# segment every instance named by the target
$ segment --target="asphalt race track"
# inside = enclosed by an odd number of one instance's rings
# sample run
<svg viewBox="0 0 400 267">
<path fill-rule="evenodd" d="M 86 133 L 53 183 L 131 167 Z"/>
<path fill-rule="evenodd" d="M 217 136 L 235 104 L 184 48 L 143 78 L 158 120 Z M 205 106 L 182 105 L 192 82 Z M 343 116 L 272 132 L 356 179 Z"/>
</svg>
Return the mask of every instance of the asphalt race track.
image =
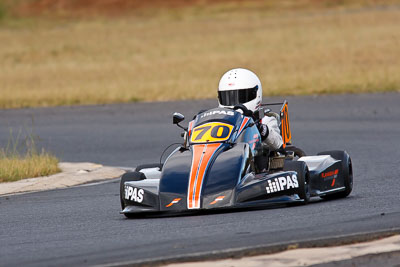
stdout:
<svg viewBox="0 0 400 267">
<path fill-rule="evenodd" d="M 115 180 L 101 184 L 5 197 L 0 197 L 0 266 L 90 265 L 133 261 L 138 262 L 158 258 L 167 258 L 239 248 L 297 242 L 391 230 L 400 232 L 400 93 L 388 94 L 289 97 L 289 110 L 294 144 L 302 148 L 309 154 L 332 149 L 346 149 L 352 157 L 355 175 L 353 191 L 349 198 L 332 201 L 315 200 L 307 206 L 277 207 L 210 214 L 192 214 L 185 216 L 146 218 L 130 220 L 119 214 L 119 181 Z M 90 161 L 109 165 L 131 167 L 144 163 L 157 162 L 162 151 L 168 144 L 180 141 L 180 129 L 171 124 L 171 114 L 175 111 L 183 112 L 189 120 L 198 110 L 216 106 L 216 100 L 200 101 L 156 103 L 142 103 L 98 106 L 0 110 L 0 143 L 3 147 L 7 143 L 10 127 L 16 132 L 22 126 L 23 130 L 34 128 L 34 133 L 40 137 L 39 144 L 57 155 L 64 161 Z M 264 101 L 279 101 L 279 97 Z"/>
</svg>

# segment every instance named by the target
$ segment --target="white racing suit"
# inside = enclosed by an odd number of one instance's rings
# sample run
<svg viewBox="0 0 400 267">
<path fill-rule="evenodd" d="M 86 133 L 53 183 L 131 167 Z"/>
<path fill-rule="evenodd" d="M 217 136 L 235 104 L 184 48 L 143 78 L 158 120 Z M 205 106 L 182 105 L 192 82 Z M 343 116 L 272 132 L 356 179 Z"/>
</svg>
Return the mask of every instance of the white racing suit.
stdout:
<svg viewBox="0 0 400 267">
<path fill-rule="evenodd" d="M 277 120 L 275 117 L 264 116 L 261 120 L 261 124 L 266 125 L 268 128 L 268 133 L 267 138 L 263 140 L 263 144 L 269 146 L 267 147 L 271 150 L 277 150 L 283 145 L 283 141 L 281 135 L 280 136 L 280 131 Z"/>
</svg>

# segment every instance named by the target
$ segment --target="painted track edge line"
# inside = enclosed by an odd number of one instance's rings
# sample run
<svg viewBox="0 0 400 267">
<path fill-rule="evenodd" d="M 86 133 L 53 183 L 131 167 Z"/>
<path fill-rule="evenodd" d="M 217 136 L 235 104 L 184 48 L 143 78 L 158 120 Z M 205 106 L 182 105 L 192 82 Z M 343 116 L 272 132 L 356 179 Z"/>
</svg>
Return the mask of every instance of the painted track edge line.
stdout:
<svg viewBox="0 0 400 267">
<path fill-rule="evenodd" d="M 216 250 L 207 252 L 191 253 L 179 256 L 153 258 L 148 260 L 128 261 L 116 263 L 94 265 L 100 267 L 129 266 L 157 266 L 175 263 L 191 262 L 195 262 L 207 260 L 219 260 L 231 258 L 239 258 L 277 253 L 292 249 L 306 248 L 327 247 L 338 246 L 371 241 L 400 234 L 400 227 L 395 227 L 395 228 L 378 231 L 365 232 L 348 235 L 341 235 L 333 237 L 312 239 L 304 241 L 292 241 L 267 245 L 249 246 L 236 248 Z"/>
</svg>

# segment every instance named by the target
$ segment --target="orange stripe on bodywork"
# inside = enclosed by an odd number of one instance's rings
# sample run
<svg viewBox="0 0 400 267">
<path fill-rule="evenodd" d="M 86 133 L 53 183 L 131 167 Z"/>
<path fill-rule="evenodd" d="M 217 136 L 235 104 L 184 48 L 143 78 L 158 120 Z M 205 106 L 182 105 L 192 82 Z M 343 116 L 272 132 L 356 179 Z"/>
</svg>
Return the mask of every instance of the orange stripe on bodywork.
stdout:
<svg viewBox="0 0 400 267">
<path fill-rule="evenodd" d="M 221 145 L 220 143 L 215 143 L 213 144 L 208 144 L 194 145 L 192 146 L 193 150 L 193 156 L 191 169 L 190 174 L 188 190 L 187 201 L 188 209 L 196 209 L 200 208 L 200 199 L 204 177 L 206 173 L 208 165 L 213 156 L 216 151 Z"/>
<path fill-rule="evenodd" d="M 194 121 L 192 121 L 194 120 L 190 121 L 188 128 L 188 136 L 192 135 L 191 134 L 191 132 L 193 128 Z"/>
<path fill-rule="evenodd" d="M 225 197 L 226 196 L 221 196 L 217 197 L 214 201 L 209 204 L 213 205 L 216 204 L 218 201 L 222 201 Z"/>
<path fill-rule="evenodd" d="M 195 198 L 194 204 L 194 208 L 200 208 L 200 196 L 203 182 L 206 170 L 206 169 L 211 158 L 214 153 L 218 148 L 220 146 L 219 142 L 214 144 L 210 144 L 206 145 L 206 148 L 204 153 L 203 158 L 200 164 L 196 182 L 195 193 L 194 200 Z"/>
<path fill-rule="evenodd" d="M 238 135 L 236 136 L 240 136 L 239 135 L 243 129 L 245 125 L 246 125 L 249 120 L 248 116 L 247 118 L 246 116 L 243 120 L 238 132 Z"/>
<path fill-rule="evenodd" d="M 192 160 L 192 165 L 190 175 L 188 193 L 188 204 L 187 202 L 188 208 L 192 208 L 193 206 L 193 197 L 192 197 L 194 192 L 195 182 L 200 161 L 200 160 L 202 156 L 205 145 L 192 145 L 193 151 L 192 150 L 193 155 Z"/>
<path fill-rule="evenodd" d="M 182 198 L 174 198 L 176 199 L 172 200 L 170 204 L 166 205 L 166 207 L 170 207 L 175 204 L 179 202 L 181 199 Z"/>
</svg>

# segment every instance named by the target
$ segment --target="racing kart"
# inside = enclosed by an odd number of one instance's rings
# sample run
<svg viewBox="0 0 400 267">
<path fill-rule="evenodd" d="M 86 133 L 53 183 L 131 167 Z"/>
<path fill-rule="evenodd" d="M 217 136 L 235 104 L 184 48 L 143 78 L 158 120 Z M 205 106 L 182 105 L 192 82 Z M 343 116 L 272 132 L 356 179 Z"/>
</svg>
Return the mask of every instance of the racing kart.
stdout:
<svg viewBox="0 0 400 267">
<path fill-rule="evenodd" d="M 163 164 L 150 164 L 139 166 L 134 171 L 123 174 L 120 183 L 120 200 L 123 214 L 129 218 L 143 212 L 177 212 L 195 210 L 248 207 L 280 202 L 307 204 L 312 196 L 327 199 L 343 198 L 349 195 L 353 186 L 353 174 L 351 157 L 344 151 L 325 151 L 313 156 L 306 156 L 304 151 L 292 145 L 288 109 L 288 102 L 284 102 L 264 105 L 258 112 L 252 113 L 243 105 L 237 105 L 232 109 L 216 108 L 201 112 L 190 121 L 187 128 L 180 125 L 185 117 L 179 113 L 174 113 L 172 122 L 184 130 L 182 136 L 185 141 L 169 155 Z M 277 117 L 284 145 L 278 151 L 271 151 L 263 145 L 257 124 L 264 115 Z M 268 107 L 278 104 L 282 105 L 278 112 L 272 112 Z"/>
</svg>

